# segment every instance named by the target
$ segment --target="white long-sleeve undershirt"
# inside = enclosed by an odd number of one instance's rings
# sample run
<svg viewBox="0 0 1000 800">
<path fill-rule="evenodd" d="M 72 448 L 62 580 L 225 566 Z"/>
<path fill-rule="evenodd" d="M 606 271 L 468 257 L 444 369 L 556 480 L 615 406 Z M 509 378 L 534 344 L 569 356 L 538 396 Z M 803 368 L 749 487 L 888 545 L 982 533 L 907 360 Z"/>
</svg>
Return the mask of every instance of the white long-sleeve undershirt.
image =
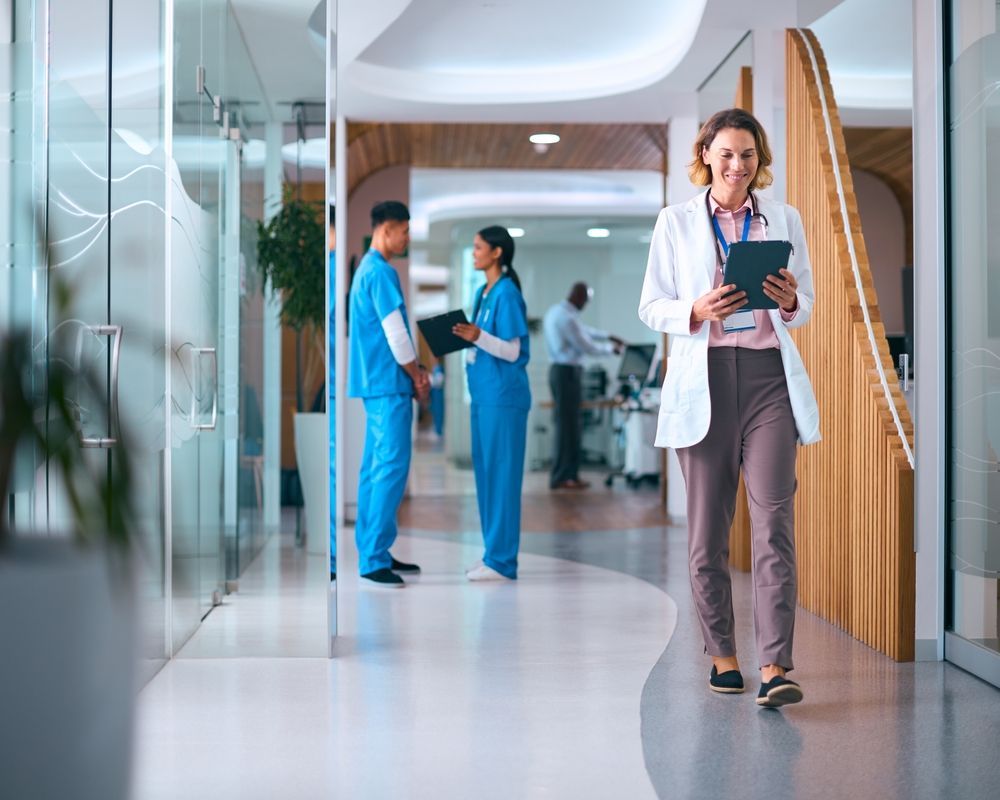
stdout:
<svg viewBox="0 0 1000 800">
<path fill-rule="evenodd" d="M 416 355 L 410 335 L 407 329 L 402 314 L 398 308 L 384 318 L 381 322 L 382 327 L 392 354 L 398 364 L 403 365 L 409 364 L 416 360 Z"/>
<path fill-rule="evenodd" d="M 495 357 L 509 362 L 513 362 L 517 360 L 520 354 L 521 345 L 520 338 L 516 338 L 511 340 L 503 340 L 493 335 L 481 330 L 480 334 L 475 343 L 476 346 Z"/>
</svg>

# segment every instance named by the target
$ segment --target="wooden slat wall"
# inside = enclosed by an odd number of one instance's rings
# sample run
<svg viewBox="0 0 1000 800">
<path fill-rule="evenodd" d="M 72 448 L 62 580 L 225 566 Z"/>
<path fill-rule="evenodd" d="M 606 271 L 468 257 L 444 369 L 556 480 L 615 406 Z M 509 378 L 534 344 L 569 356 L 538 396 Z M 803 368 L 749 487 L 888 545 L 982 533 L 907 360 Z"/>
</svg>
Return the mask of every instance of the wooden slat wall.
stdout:
<svg viewBox="0 0 1000 800">
<path fill-rule="evenodd" d="M 868 264 L 840 120 L 821 49 L 811 32 L 790 31 L 787 38 L 788 202 L 802 212 L 815 280 L 816 307 L 810 324 L 792 332 L 813 383 L 820 409 L 823 442 L 799 449 L 796 524 L 800 604 L 896 660 L 913 660 L 914 640 L 913 473 L 889 408 L 892 403 L 901 419 L 905 436 L 912 450 L 912 425 L 906 405 L 896 383 Z M 862 276 L 863 296 L 857 290 L 848 249 L 819 93 L 823 91 L 829 108 L 840 175 L 846 197 L 850 227 Z M 878 349 L 877 355 L 891 381 L 888 398 L 878 376 L 861 304 L 867 304 Z M 817 82 L 805 43 L 808 36 L 820 66 L 821 80 Z"/>
<path fill-rule="evenodd" d="M 729 551 L 729 561 L 731 568 L 746 572 L 750 571 L 752 566 L 751 524 L 745 486 L 740 475 L 734 517 L 730 532 Z M 753 114 L 752 68 L 745 66 L 741 68 L 737 85 L 734 106 Z"/>
<path fill-rule="evenodd" d="M 742 109 L 753 114 L 753 93 L 752 68 L 748 66 L 743 66 L 740 71 L 735 98 L 734 107 Z"/>
</svg>

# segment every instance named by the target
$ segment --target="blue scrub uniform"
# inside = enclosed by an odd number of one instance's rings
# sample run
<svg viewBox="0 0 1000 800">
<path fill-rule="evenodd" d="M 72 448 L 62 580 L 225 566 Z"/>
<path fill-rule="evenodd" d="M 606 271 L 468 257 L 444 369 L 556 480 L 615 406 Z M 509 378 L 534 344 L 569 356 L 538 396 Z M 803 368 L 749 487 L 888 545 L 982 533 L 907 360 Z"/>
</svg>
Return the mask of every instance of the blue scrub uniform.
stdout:
<svg viewBox="0 0 1000 800">
<path fill-rule="evenodd" d="M 485 331 L 503 340 L 520 339 L 520 355 L 514 363 L 498 359 L 477 348 L 474 362 L 466 365 L 471 399 L 472 455 L 481 523 L 485 547 L 484 564 L 509 578 L 516 578 L 520 531 L 521 497 L 526 441 L 527 421 L 531 398 L 526 366 L 530 356 L 526 308 L 522 295 L 511 279 L 501 278 L 484 298 L 482 287 L 476 297 L 475 324 Z"/>
<path fill-rule="evenodd" d="M 398 274 L 377 250 L 369 250 L 362 259 L 351 286 L 349 301 L 349 333 L 348 396 L 363 399 L 366 411 L 366 440 L 360 474 L 356 534 L 361 575 L 392 565 L 389 549 L 397 537 L 396 514 L 404 493 L 411 457 L 411 432 L 413 415 L 412 382 L 393 356 L 381 326 L 382 320 L 398 309 L 409 327 Z"/>
</svg>

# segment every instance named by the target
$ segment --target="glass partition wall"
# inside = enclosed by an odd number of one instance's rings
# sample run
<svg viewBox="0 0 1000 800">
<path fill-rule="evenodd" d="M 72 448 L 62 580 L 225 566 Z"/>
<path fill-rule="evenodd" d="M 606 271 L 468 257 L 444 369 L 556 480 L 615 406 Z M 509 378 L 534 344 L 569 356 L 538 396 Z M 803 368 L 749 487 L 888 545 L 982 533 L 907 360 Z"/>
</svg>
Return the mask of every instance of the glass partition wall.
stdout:
<svg viewBox="0 0 1000 800">
<path fill-rule="evenodd" d="M 948 498 L 948 629 L 945 648 L 946 657 L 1000 687 L 1000 232 L 993 219 L 1000 195 L 1000 170 L 996 157 L 1000 150 L 1000 23 L 993 3 L 952 2 L 949 123 L 950 191 L 949 339 L 948 440 L 949 455 Z"/>
<path fill-rule="evenodd" d="M 49 352 L 71 352 L 78 363 L 96 366 L 107 378 L 106 390 L 118 400 L 116 415 L 95 415 L 81 402 L 80 437 L 95 464 L 111 463 L 110 441 L 122 436 L 133 462 L 138 589 L 146 679 L 171 655 L 328 655 L 329 542 L 296 538 L 295 514 L 281 508 L 277 456 L 281 446 L 281 297 L 263 283 L 256 259 L 259 223 L 280 209 L 283 181 L 296 175 L 282 156 L 298 136 L 291 110 L 300 97 L 283 95 L 294 82 L 262 73 L 255 58 L 274 19 L 256 20 L 257 6 L 225 0 L 37 0 L 23 3 L 0 2 L 0 45 L 7 53 L 4 136 L 10 156 L 0 174 L 9 201 L 0 226 L 7 258 L 0 282 L 0 331 L 16 326 L 31 329 L 37 385 L 44 385 Z M 65 529 L 70 510 L 57 476 L 38 453 L 21 453 L 4 507 L 14 530 L 34 534 Z M 322 107 L 325 83 L 324 46 L 304 55 L 292 52 L 301 14 L 289 12 L 285 35 L 265 39 L 270 55 L 284 47 L 313 102 Z M 55 302 L 62 286 L 69 289 L 70 305 Z M 316 203 L 321 225 L 326 203 Z M 317 35 L 301 28 L 301 40 Z"/>
</svg>

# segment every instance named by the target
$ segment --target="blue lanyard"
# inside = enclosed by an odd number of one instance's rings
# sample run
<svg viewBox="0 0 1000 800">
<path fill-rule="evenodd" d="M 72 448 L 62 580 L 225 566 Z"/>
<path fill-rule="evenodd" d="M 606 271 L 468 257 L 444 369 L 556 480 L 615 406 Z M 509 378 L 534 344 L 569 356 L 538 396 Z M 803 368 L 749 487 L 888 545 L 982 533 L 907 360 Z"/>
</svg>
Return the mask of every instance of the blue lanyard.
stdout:
<svg viewBox="0 0 1000 800">
<path fill-rule="evenodd" d="M 730 247 L 724 236 L 716 216 L 712 214 L 712 221 L 715 234 L 727 259 Z M 750 230 L 752 218 L 752 213 L 748 210 L 745 217 L 743 228 L 741 241 L 747 242 Z"/>
</svg>

